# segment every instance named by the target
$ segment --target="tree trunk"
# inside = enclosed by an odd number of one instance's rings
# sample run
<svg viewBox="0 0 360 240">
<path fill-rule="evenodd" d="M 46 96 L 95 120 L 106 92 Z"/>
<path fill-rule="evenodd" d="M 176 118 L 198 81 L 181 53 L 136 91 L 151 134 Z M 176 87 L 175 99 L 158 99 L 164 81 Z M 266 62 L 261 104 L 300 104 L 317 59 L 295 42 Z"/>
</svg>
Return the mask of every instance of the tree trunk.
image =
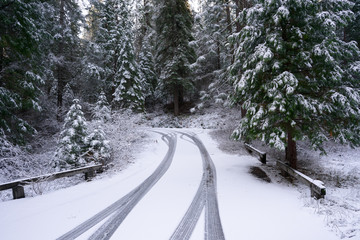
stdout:
<svg viewBox="0 0 360 240">
<path fill-rule="evenodd" d="M 292 168 L 297 169 L 297 156 L 296 141 L 294 141 L 293 136 L 293 130 L 290 128 L 288 131 L 287 136 L 288 134 L 287 139 L 286 156 L 286 160 L 287 160 Z"/>
<path fill-rule="evenodd" d="M 64 71 L 63 63 L 58 63 L 57 70 L 57 79 L 58 83 L 57 90 L 57 108 L 58 106 L 57 115 L 57 119 L 59 120 L 61 119 L 63 102 L 63 91 L 65 86 Z M 60 12 L 59 23 L 61 27 L 61 32 L 62 36 L 64 34 L 65 24 L 65 0 L 60 0 Z M 64 45 L 63 40 L 60 40 L 58 47 L 58 57 L 64 56 L 63 55 L 64 49 Z"/>
<path fill-rule="evenodd" d="M 177 116 L 179 115 L 179 90 L 180 89 L 176 88 L 174 90 L 174 115 Z"/>
<path fill-rule="evenodd" d="M 240 32 L 241 30 L 241 24 L 238 20 L 239 15 L 241 10 L 243 10 L 243 8 L 240 3 L 240 0 L 235 0 L 236 9 L 235 13 L 236 25 L 236 32 Z"/>
</svg>

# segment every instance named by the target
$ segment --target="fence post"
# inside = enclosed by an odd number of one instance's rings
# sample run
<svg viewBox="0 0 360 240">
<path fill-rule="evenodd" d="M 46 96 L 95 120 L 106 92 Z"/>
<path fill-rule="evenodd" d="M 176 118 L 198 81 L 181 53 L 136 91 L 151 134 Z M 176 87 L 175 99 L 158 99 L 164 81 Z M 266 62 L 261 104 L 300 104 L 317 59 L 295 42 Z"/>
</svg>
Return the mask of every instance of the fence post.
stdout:
<svg viewBox="0 0 360 240">
<path fill-rule="evenodd" d="M 22 186 L 18 185 L 12 188 L 13 195 L 13 198 L 16 199 L 25 198 L 24 187 Z"/>
<path fill-rule="evenodd" d="M 93 168 L 89 169 L 86 173 L 85 171 L 85 180 L 90 180 L 95 176 L 95 172 Z"/>
</svg>

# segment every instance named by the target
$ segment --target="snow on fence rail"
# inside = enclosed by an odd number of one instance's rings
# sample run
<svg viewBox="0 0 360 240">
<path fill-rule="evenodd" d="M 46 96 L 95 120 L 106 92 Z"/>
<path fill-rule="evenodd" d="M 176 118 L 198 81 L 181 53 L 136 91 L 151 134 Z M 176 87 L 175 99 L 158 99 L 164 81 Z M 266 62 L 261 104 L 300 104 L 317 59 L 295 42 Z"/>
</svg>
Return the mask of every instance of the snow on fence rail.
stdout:
<svg viewBox="0 0 360 240">
<path fill-rule="evenodd" d="M 323 198 L 326 194 L 326 189 L 323 182 L 319 181 L 320 180 L 315 180 L 296 170 L 292 168 L 288 165 L 283 162 L 279 161 L 277 161 L 277 165 L 281 170 L 282 172 L 291 176 L 297 179 L 305 184 L 310 187 L 311 193 L 311 197 L 314 197 L 318 199 Z"/>
<path fill-rule="evenodd" d="M 89 179 L 93 177 L 94 177 L 96 171 L 101 171 L 103 167 L 103 165 L 92 165 L 94 166 L 89 166 L 70 170 L 54 173 L 39 176 L 30 178 L 26 178 L 13 181 L 1 184 L 0 185 L 0 191 L 10 189 L 12 189 L 14 199 L 24 198 L 25 196 L 24 190 L 23 186 L 26 185 L 36 182 L 43 181 L 47 181 L 54 180 L 60 178 L 71 176 L 81 173 L 85 173 L 85 180 Z"/>
<path fill-rule="evenodd" d="M 266 154 L 265 152 L 261 152 L 261 151 L 255 148 L 247 143 L 244 144 L 245 147 L 250 153 L 255 152 L 259 157 L 259 161 L 263 163 L 264 164 L 266 164 Z"/>
</svg>

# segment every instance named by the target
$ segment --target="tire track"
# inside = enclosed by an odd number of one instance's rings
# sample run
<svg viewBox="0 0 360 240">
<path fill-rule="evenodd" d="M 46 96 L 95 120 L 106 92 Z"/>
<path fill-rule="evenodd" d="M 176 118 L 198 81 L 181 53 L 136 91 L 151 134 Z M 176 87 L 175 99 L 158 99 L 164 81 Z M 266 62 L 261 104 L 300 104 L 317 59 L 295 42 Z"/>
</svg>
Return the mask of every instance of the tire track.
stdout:
<svg viewBox="0 0 360 240">
<path fill-rule="evenodd" d="M 162 139 L 166 142 L 169 148 L 164 158 L 156 170 L 143 182 L 137 187 L 129 193 L 111 205 L 92 217 L 65 234 L 58 238 L 58 240 L 66 240 L 75 239 L 110 215 L 113 214 L 89 239 L 109 239 L 130 212 L 143 197 L 158 181 L 168 169 L 172 162 L 176 147 L 177 140 L 176 135 L 165 134 L 160 132 L 155 132 L 162 135 Z"/>
<path fill-rule="evenodd" d="M 196 194 L 191 204 L 180 223 L 174 232 L 170 239 L 173 240 L 184 240 L 190 238 L 203 209 L 205 206 L 205 240 L 224 240 L 225 238 L 222 227 L 218 205 L 216 183 L 216 171 L 215 166 L 210 156 L 201 140 L 194 135 L 191 135 L 187 133 L 179 132 L 179 133 L 188 137 L 193 141 L 200 151 L 203 163 L 203 178 Z"/>
</svg>

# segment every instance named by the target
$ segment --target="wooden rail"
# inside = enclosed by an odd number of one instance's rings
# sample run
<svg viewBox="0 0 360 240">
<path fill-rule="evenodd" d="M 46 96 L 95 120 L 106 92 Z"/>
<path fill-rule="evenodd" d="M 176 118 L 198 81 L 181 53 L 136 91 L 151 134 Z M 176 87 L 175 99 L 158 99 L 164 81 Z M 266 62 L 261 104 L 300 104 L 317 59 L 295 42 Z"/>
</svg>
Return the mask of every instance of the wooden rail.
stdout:
<svg viewBox="0 0 360 240">
<path fill-rule="evenodd" d="M 259 161 L 263 163 L 264 164 L 266 164 L 266 154 L 265 152 L 261 152 L 261 151 L 255 148 L 247 143 L 244 144 L 244 145 L 247 150 L 251 153 L 253 152 L 257 154 L 259 157 Z"/>
<path fill-rule="evenodd" d="M 2 184 L 0 184 L 0 191 L 10 189 L 14 190 L 13 191 L 13 198 L 15 199 L 24 198 L 25 196 L 24 190 L 23 186 L 26 185 L 37 182 L 42 181 L 47 181 L 54 180 L 60 178 L 71 176 L 82 173 L 85 173 L 85 180 L 89 179 L 95 176 L 95 172 L 97 171 L 101 171 L 103 167 L 102 165 L 95 165 L 65 171 L 43 175 L 35 177 L 30 178 L 26 178 L 13 181 Z"/>
<path fill-rule="evenodd" d="M 313 180 L 313 179 L 298 171 L 292 168 L 288 165 L 280 161 L 277 161 L 277 165 L 281 170 L 282 172 L 287 174 L 297 179 L 302 182 L 306 185 L 310 187 L 311 193 L 311 197 L 314 197 L 318 199 L 323 198 L 326 194 L 326 189 L 323 182 L 322 182 L 318 180 Z"/>
</svg>

